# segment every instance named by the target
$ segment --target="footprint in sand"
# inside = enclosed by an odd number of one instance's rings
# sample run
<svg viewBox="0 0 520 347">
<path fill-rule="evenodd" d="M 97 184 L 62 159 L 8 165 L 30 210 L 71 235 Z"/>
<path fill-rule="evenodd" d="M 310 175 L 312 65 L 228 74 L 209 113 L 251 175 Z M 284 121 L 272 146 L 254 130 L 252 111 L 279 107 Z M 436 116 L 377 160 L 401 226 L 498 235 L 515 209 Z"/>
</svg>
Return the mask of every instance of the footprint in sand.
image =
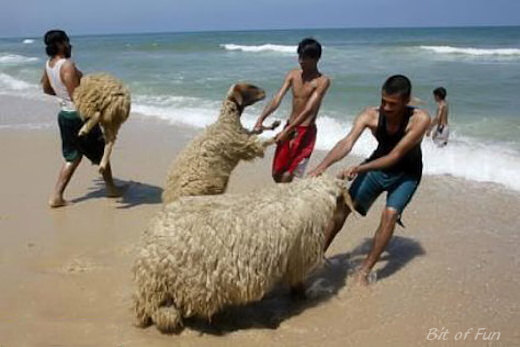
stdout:
<svg viewBox="0 0 520 347">
<path fill-rule="evenodd" d="M 92 262 L 86 259 L 73 258 L 70 262 L 69 262 L 64 265 L 60 268 L 58 270 L 59 273 L 68 274 L 76 274 L 81 273 L 90 272 L 99 266 Z"/>
</svg>

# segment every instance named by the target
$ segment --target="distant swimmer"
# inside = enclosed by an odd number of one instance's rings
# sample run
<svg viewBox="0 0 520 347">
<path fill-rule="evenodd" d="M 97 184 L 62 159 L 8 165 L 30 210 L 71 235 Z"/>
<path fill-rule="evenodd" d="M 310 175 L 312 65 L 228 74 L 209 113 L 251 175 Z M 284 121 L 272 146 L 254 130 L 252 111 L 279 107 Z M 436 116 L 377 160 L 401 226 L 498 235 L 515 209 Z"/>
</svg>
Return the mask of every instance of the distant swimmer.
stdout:
<svg viewBox="0 0 520 347">
<path fill-rule="evenodd" d="M 437 104 L 437 108 L 436 115 L 433 120 L 427 133 L 427 137 L 428 136 L 432 135 L 432 139 L 435 144 L 439 147 L 443 147 L 447 145 L 449 136 L 448 117 L 449 106 L 446 100 L 447 93 L 445 87 L 437 87 L 433 92 L 434 98 Z"/>
</svg>

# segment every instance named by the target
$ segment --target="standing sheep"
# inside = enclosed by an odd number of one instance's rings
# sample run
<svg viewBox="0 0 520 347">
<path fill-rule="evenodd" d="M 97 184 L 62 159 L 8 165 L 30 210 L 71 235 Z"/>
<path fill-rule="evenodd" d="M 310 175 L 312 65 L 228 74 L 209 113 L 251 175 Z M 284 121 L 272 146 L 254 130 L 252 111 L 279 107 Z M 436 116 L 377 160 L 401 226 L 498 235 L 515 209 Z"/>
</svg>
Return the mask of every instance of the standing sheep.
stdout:
<svg viewBox="0 0 520 347">
<path fill-rule="evenodd" d="M 171 202 L 182 196 L 207 195 L 221 194 L 225 191 L 232 171 L 238 164 L 240 160 L 251 160 L 257 157 L 262 157 L 267 146 L 274 143 L 274 140 L 263 141 L 243 127 L 240 121 L 240 117 L 245 107 L 255 103 L 265 97 L 265 93 L 262 89 L 246 84 L 235 84 L 230 89 L 223 103 L 218 120 L 207 128 L 204 132 L 193 139 L 178 155 L 170 168 L 162 197 L 164 205 Z M 276 127 L 275 122 L 271 128 Z"/>
<path fill-rule="evenodd" d="M 102 172 L 106 169 L 118 131 L 121 125 L 129 116 L 131 101 L 129 92 L 122 82 L 110 75 L 106 74 L 93 74 L 84 76 L 81 80 L 80 84 L 75 90 L 73 96 L 74 103 L 80 115 L 86 121 L 77 135 L 82 136 L 86 134 L 99 122 L 103 130 L 105 141 L 105 145 L 103 155 L 99 167 L 99 171 Z"/>
<path fill-rule="evenodd" d="M 143 246 L 134 265 L 134 277 L 137 287 L 135 298 L 135 310 L 139 327 L 154 323 L 161 332 L 177 331 L 182 325 L 182 319 L 193 316 L 210 319 L 216 312 L 229 305 L 241 305 L 259 300 L 279 282 L 284 282 L 293 287 L 299 287 L 309 272 L 322 262 L 325 236 L 335 224 L 337 215 L 352 205 L 342 181 L 325 177 L 303 179 L 289 184 L 283 184 L 245 195 L 232 194 L 198 197 L 183 197 L 166 206 L 151 222 L 143 235 Z"/>
</svg>

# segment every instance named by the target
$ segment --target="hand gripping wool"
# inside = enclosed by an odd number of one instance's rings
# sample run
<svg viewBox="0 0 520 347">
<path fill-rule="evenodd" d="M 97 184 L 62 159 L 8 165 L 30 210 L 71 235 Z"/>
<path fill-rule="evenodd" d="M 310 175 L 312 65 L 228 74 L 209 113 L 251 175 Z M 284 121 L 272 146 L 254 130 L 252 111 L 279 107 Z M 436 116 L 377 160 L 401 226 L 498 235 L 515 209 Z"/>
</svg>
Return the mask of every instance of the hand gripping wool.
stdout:
<svg viewBox="0 0 520 347">
<path fill-rule="evenodd" d="M 73 94 L 74 103 L 80 115 L 86 122 L 77 134 L 81 136 L 86 134 L 99 122 L 102 128 L 105 139 L 105 145 L 103 155 L 99 167 L 100 172 L 103 172 L 108 164 L 114 143 L 121 124 L 129 117 L 131 102 L 130 93 L 123 83 L 111 75 L 105 74 L 93 74 L 84 76 L 81 80 L 80 84 L 75 90 Z"/>
<path fill-rule="evenodd" d="M 279 282 L 284 282 L 292 286 L 302 283 L 311 270 L 320 264 L 323 258 L 324 232 L 342 203 L 350 206 L 350 200 L 342 181 L 325 177 L 301 179 L 289 184 L 283 184 L 244 195 L 228 194 L 213 196 L 183 197 L 167 205 L 152 220 L 143 234 L 141 248 L 134 266 L 134 277 L 137 288 L 135 298 L 135 309 L 138 325 L 143 327 L 154 323 L 161 332 L 175 332 L 182 327 L 183 318 L 195 316 L 211 319 L 214 314 L 229 305 L 242 305 L 259 300 Z"/>
<path fill-rule="evenodd" d="M 247 84 L 235 84 L 230 89 L 223 103 L 219 117 L 217 121 L 205 129 L 203 133 L 195 137 L 178 155 L 169 169 L 166 183 L 162 197 L 164 205 L 171 202 L 182 196 L 209 195 L 221 194 L 225 192 L 231 173 L 241 160 L 251 160 L 257 157 L 263 157 L 266 147 L 274 143 L 274 139 L 264 141 L 244 128 L 239 119 L 244 108 L 264 98 L 266 93 L 261 89 Z"/>
</svg>

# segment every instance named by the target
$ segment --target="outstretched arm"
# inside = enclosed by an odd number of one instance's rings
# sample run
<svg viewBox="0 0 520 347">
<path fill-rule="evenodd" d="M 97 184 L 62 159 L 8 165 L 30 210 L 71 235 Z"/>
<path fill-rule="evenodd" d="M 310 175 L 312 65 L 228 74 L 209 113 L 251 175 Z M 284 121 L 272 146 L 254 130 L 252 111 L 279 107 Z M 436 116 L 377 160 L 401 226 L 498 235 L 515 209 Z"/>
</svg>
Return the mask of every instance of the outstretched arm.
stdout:
<svg viewBox="0 0 520 347">
<path fill-rule="evenodd" d="M 282 141 L 286 140 L 294 129 L 303 122 L 310 117 L 315 114 L 314 110 L 318 108 L 322 101 L 330 85 L 330 79 L 326 78 L 326 80 L 314 90 L 311 96 L 307 101 L 302 111 L 297 115 L 295 119 L 288 124 L 276 137 L 276 141 Z"/>
<path fill-rule="evenodd" d="M 369 123 L 372 110 L 367 108 L 355 118 L 353 127 L 347 135 L 337 143 L 318 166 L 309 172 L 309 176 L 319 176 L 329 167 L 349 154 L 353 146 Z"/>
<path fill-rule="evenodd" d="M 416 145 L 421 142 L 430 124 L 430 117 L 427 112 L 421 110 L 417 115 L 418 117 L 412 125 L 410 129 L 402 139 L 398 143 L 389 154 L 372 161 L 356 166 L 351 167 L 341 173 L 339 177 L 346 178 L 344 177 L 351 179 L 360 173 L 387 168 L 397 163 L 401 159 Z"/>
<path fill-rule="evenodd" d="M 277 93 L 264 109 L 262 113 L 258 119 L 253 130 L 255 132 L 259 131 L 261 132 L 263 128 L 263 121 L 273 112 L 278 108 L 283 98 L 291 86 L 292 84 L 292 72 L 289 72 L 286 76 L 282 86 Z"/>
</svg>

